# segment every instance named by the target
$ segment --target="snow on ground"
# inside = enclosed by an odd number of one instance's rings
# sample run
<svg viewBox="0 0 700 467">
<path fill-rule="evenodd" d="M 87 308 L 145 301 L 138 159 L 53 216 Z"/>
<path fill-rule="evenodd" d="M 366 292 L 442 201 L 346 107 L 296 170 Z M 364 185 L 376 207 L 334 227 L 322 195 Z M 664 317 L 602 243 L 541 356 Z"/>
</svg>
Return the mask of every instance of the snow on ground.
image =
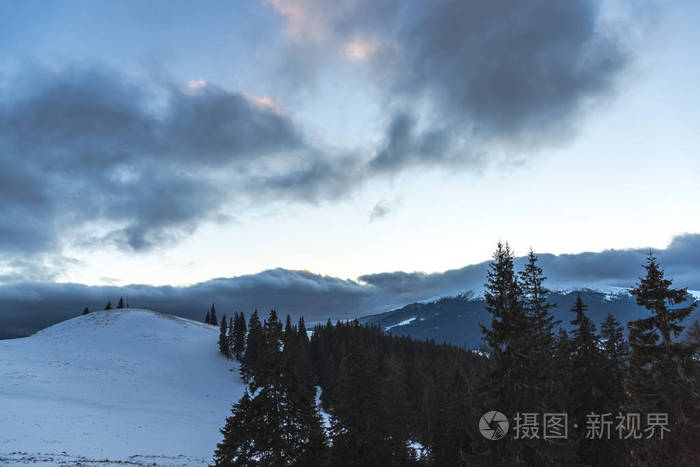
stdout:
<svg viewBox="0 0 700 467">
<path fill-rule="evenodd" d="M 384 330 L 387 331 L 395 327 L 397 327 L 407 325 L 414 321 L 417 317 L 412 317 L 398 323 L 390 325 L 385 327 Z"/>
<path fill-rule="evenodd" d="M 57 465 L 208 465 L 221 436 L 219 430 L 224 424 L 232 406 L 243 394 L 244 386 L 239 377 L 236 364 L 219 354 L 217 345 L 218 327 L 145 310 L 126 309 L 96 312 L 60 323 L 26 338 L 0 341 L 0 465 L 35 463 Z"/>
<path fill-rule="evenodd" d="M 324 429 L 326 432 L 326 434 L 330 436 L 330 431 L 331 425 L 330 414 L 323 409 L 321 405 L 321 398 L 322 390 L 320 386 L 316 386 L 315 390 L 317 391 L 315 396 L 316 400 L 316 404 L 319 410 L 321 416 Z"/>
</svg>

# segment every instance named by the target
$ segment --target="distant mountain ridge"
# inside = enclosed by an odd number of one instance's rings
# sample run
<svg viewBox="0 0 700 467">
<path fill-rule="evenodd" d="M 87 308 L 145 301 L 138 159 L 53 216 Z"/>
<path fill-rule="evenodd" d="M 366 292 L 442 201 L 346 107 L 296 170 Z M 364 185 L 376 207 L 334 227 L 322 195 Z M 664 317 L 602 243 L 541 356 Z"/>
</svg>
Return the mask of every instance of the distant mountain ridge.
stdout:
<svg viewBox="0 0 700 467">
<path fill-rule="evenodd" d="M 108 301 L 127 296 L 132 305 L 201 321 L 212 303 L 229 315 L 236 311 L 251 313 L 253 309 L 268 310 L 273 308 L 283 315 L 290 314 L 294 320 L 304 315 L 308 323 L 352 318 L 394 310 L 408 304 L 438 300 L 442 297 L 454 296 L 468 290 L 479 293 L 485 283 L 490 260 L 454 269 L 432 273 L 397 271 L 361 275 L 355 280 L 329 276 L 304 270 L 270 269 L 253 274 L 217 278 L 194 284 L 179 286 L 138 284 L 93 286 L 71 283 L 41 282 L 0 282 L 0 339 L 30 335 L 43 328 L 80 314 L 86 306 L 91 310 L 101 310 Z M 636 248 L 571 254 L 538 253 L 539 263 L 548 279 L 547 286 L 554 290 L 576 290 L 586 288 L 612 293 L 625 290 L 635 284 L 642 272 L 649 248 Z M 654 250 L 668 278 L 672 278 L 675 287 L 685 287 L 700 292 L 700 234 L 677 235 L 666 248 Z M 514 257 L 515 270 L 522 270 L 527 257 Z"/>
<path fill-rule="evenodd" d="M 476 348 L 482 345 L 480 324 L 490 327 L 491 315 L 486 311 L 483 296 L 470 293 L 456 296 L 446 297 L 430 302 L 413 303 L 391 311 L 359 318 L 360 323 L 375 325 L 394 335 L 405 336 L 420 340 L 432 339 L 438 343 L 445 342 L 467 348 Z M 636 300 L 622 289 L 615 291 L 603 291 L 584 288 L 580 290 L 553 291 L 550 296 L 550 302 L 558 304 L 553 311 L 556 320 L 561 320 L 561 325 L 568 330 L 573 326 L 569 323 L 574 317 L 570 310 L 579 294 L 588 308 L 587 312 L 598 328 L 609 312 L 624 325 L 628 322 L 648 315 L 647 311 L 637 305 Z M 684 325 L 688 326 L 696 319 L 700 319 L 700 313 L 697 309 L 686 321 Z"/>
</svg>

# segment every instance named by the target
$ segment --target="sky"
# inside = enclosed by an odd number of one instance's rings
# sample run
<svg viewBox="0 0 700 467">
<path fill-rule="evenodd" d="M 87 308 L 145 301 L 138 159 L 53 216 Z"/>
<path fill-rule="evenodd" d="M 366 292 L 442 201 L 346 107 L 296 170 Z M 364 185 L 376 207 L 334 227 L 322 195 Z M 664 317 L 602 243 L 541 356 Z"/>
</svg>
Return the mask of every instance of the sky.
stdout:
<svg viewBox="0 0 700 467">
<path fill-rule="evenodd" d="M 374 274 L 398 271 L 440 273 L 488 260 L 498 240 L 507 240 L 519 256 L 529 249 L 558 255 L 591 252 L 665 250 L 682 241 L 691 245 L 699 232 L 700 159 L 697 45 L 700 41 L 700 4 L 692 1 L 509 1 L 287 0 L 105 2 L 0 0 L 0 283 L 6 295 L 69 283 L 93 286 L 193 286 L 216 278 L 249 277 L 270 269 L 264 280 L 290 281 L 285 272 L 367 285 Z"/>
</svg>

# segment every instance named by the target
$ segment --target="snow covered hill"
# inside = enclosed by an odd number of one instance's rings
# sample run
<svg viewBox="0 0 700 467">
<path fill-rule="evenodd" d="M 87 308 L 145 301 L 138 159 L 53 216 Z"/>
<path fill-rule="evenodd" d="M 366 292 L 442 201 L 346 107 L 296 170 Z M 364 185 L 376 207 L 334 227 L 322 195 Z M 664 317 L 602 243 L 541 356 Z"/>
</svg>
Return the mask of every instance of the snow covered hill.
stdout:
<svg viewBox="0 0 700 467">
<path fill-rule="evenodd" d="M 125 309 L 96 312 L 65 321 L 25 338 L 0 341 L 0 465 L 31 463 L 55 465 L 116 465 L 126 463 L 141 465 L 207 465 L 221 436 L 219 432 L 231 407 L 243 394 L 244 386 L 239 378 L 237 364 L 219 355 L 217 346 L 218 327 L 147 310 Z"/>
</svg>

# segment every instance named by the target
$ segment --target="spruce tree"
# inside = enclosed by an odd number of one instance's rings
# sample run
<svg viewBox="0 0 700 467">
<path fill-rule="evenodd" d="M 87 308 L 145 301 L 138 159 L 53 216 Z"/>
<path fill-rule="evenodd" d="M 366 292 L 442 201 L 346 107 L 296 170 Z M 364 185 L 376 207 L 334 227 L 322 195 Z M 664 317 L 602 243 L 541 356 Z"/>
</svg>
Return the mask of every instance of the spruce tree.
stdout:
<svg viewBox="0 0 700 467">
<path fill-rule="evenodd" d="M 218 342 L 220 353 L 226 357 L 226 358 L 230 358 L 228 343 L 228 339 L 227 322 L 225 314 L 224 314 L 221 320 L 219 338 Z"/>
<path fill-rule="evenodd" d="M 296 363 L 298 374 L 302 383 L 310 390 L 314 388 L 314 375 L 310 342 L 305 327 L 305 322 L 302 315 L 299 319 L 297 326 Z"/>
<path fill-rule="evenodd" d="M 405 465 L 413 460 L 413 454 L 409 451 L 407 446 L 411 435 L 411 408 L 408 396 L 407 379 L 405 363 L 395 356 L 390 355 L 384 358 L 384 375 L 381 382 L 381 400 L 382 410 L 386 413 L 385 425 L 387 433 L 387 441 L 388 455 L 390 456 L 389 465 Z"/>
<path fill-rule="evenodd" d="M 378 466 L 391 464 L 391 445 L 385 422 L 382 400 L 380 377 L 376 360 L 363 346 L 356 344 L 354 350 L 342 360 L 338 382 L 333 398 L 333 410 L 331 416 L 332 462 L 333 466 Z"/>
<path fill-rule="evenodd" d="M 603 348 L 608 359 L 614 362 L 616 366 L 623 366 L 626 350 L 626 344 L 621 323 L 609 312 L 601 326 L 601 335 Z"/>
<path fill-rule="evenodd" d="M 124 302 L 122 297 L 120 297 L 117 307 L 117 309 L 122 309 L 126 306 L 124 306 Z"/>
<path fill-rule="evenodd" d="M 485 295 L 486 309 L 492 316 L 490 329 L 480 325 L 484 340 L 489 347 L 489 368 L 482 382 L 481 395 L 478 399 L 481 404 L 481 414 L 495 409 L 513 418 L 519 412 L 537 412 L 538 397 L 533 388 L 527 385 L 535 368 L 531 328 L 532 322 L 521 300 L 522 291 L 513 268 L 513 253 L 507 244 L 499 242 L 488 271 Z M 532 448 L 533 442 L 506 437 L 497 443 L 480 439 L 478 451 L 484 451 L 490 462 L 500 462 L 506 464 L 515 464 L 535 461 L 527 458 L 528 453 L 537 453 Z"/>
<path fill-rule="evenodd" d="M 210 314 L 208 310 L 207 313 L 205 317 L 205 321 L 203 321 L 207 324 L 211 324 Z"/>
<path fill-rule="evenodd" d="M 604 353 L 600 337 L 596 332 L 596 326 L 586 313 L 587 307 L 578 295 L 572 310 L 575 316 L 571 323 L 574 327 L 570 341 L 562 332 L 559 347 L 563 354 L 570 353 L 570 362 L 563 368 L 560 361 L 557 369 L 564 369 L 560 375 L 565 384 L 562 391 L 566 394 L 570 423 L 575 425 L 568 430 L 572 448 L 575 452 L 579 462 L 588 465 L 629 465 L 625 443 L 611 427 L 609 435 L 593 436 L 591 430 L 590 414 L 599 415 L 606 414 L 611 423 L 616 423 L 614 418 L 621 410 L 621 402 L 617 374 Z"/>
<path fill-rule="evenodd" d="M 700 358 L 700 323 L 698 320 L 694 320 L 692 325 L 686 330 L 685 337 L 685 342 L 690 346 L 695 348 L 695 357 L 696 359 Z"/>
<path fill-rule="evenodd" d="M 297 331 L 294 325 L 292 325 L 290 316 L 288 313 L 285 320 L 284 335 L 284 343 L 291 342 L 296 342 L 297 335 Z"/>
<path fill-rule="evenodd" d="M 698 390 L 697 363 L 691 358 L 697 347 L 677 340 L 684 328 L 682 323 L 696 307 L 685 288 L 672 288 L 672 280 L 666 279 L 654 255 L 650 253 L 645 266 L 646 274 L 630 292 L 636 299 L 638 305 L 648 310 L 649 315 L 628 323 L 629 335 L 629 377 L 626 389 L 630 396 L 627 411 L 641 413 L 643 421 L 651 414 L 667 414 L 669 432 L 665 432 L 662 440 L 658 429 L 653 438 L 639 440 L 632 445 L 634 462 L 645 465 L 700 465 L 700 452 L 697 448 L 700 437 L 700 416 Z"/>
<path fill-rule="evenodd" d="M 257 356 L 257 363 L 253 375 L 254 377 L 251 383 L 251 389 L 255 389 L 256 385 L 261 385 L 266 384 L 269 380 L 273 380 L 278 376 L 275 372 L 280 365 L 280 360 L 282 356 L 281 350 L 283 349 L 283 330 L 282 325 L 275 310 L 271 310 L 262 327 L 262 343 L 259 354 Z"/>
<path fill-rule="evenodd" d="M 89 308 L 87 307 L 85 307 L 82 314 L 85 315 L 90 313 Z"/>
<path fill-rule="evenodd" d="M 246 340 L 245 352 L 242 358 L 240 368 L 240 373 L 243 380 L 246 384 L 252 380 L 259 363 L 259 356 L 262 351 L 261 349 L 264 343 L 263 336 L 262 325 L 259 319 L 257 310 L 255 310 L 249 319 L 247 339 Z"/>
<path fill-rule="evenodd" d="M 235 316 L 236 320 L 238 316 L 238 312 L 234 312 L 234 316 L 229 318 L 229 323 L 227 328 L 226 343 L 228 351 L 229 358 L 234 358 L 233 348 L 234 334 L 234 318 Z"/>
<path fill-rule="evenodd" d="M 210 324 L 215 325 L 215 326 L 218 325 L 218 321 L 216 315 L 215 307 L 213 303 L 210 312 Z"/>
<path fill-rule="evenodd" d="M 248 384 L 253 395 L 252 399 L 248 393 L 234 406 L 222 432 L 224 439 L 218 444 L 214 459 L 216 466 L 246 465 L 303 466 L 328 466 L 329 457 L 327 442 L 318 410 L 315 405 L 313 394 L 305 389 L 300 383 L 291 360 L 280 347 L 282 337 L 281 326 L 273 310 L 261 330 L 260 357 L 266 366 L 257 370 Z M 258 324 L 254 323 L 258 316 L 256 311 L 251 318 L 251 332 L 257 333 Z"/>
<path fill-rule="evenodd" d="M 448 361 L 440 369 L 440 381 L 435 390 L 436 394 L 435 415 L 431 428 L 432 436 L 430 447 L 430 456 L 434 465 L 470 465 L 473 458 L 472 438 L 481 437 L 476 422 L 482 414 L 475 414 L 470 406 L 473 396 L 470 392 L 470 384 L 456 361 Z"/>
<path fill-rule="evenodd" d="M 528 379 L 524 382 L 529 388 L 530 394 L 536 395 L 539 405 L 539 410 L 543 413 L 550 413 L 559 411 L 564 407 L 557 407 L 555 401 L 556 395 L 561 389 L 555 374 L 553 361 L 554 351 L 554 327 L 561 322 L 555 321 L 551 311 L 556 305 L 549 302 L 548 298 L 550 291 L 543 285 L 546 279 L 541 268 L 537 263 L 538 259 L 534 252 L 530 249 L 524 270 L 519 273 L 519 284 L 522 294 L 522 304 L 529 323 L 529 352 L 532 363 Z"/>
<path fill-rule="evenodd" d="M 104 310 L 110 310 L 112 309 L 112 305 L 110 300 L 105 307 Z"/>
<path fill-rule="evenodd" d="M 624 337 L 622 325 L 613 315 L 609 313 L 601 326 L 601 336 L 603 352 L 608 366 L 608 371 L 610 386 L 612 390 L 611 396 L 619 410 L 622 410 L 622 405 L 625 397 L 624 392 L 624 380 L 626 372 L 626 349 L 627 345 Z"/>
<path fill-rule="evenodd" d="M 246 334 L 247 332 L 246 327 L 245 316 L 242 311 L 241 313 L 237 315 L 234 321 L 233 340 L 233 354 L 237 360 L 241 361 L 245 351 L 246 345 Z"/>
</svg>

